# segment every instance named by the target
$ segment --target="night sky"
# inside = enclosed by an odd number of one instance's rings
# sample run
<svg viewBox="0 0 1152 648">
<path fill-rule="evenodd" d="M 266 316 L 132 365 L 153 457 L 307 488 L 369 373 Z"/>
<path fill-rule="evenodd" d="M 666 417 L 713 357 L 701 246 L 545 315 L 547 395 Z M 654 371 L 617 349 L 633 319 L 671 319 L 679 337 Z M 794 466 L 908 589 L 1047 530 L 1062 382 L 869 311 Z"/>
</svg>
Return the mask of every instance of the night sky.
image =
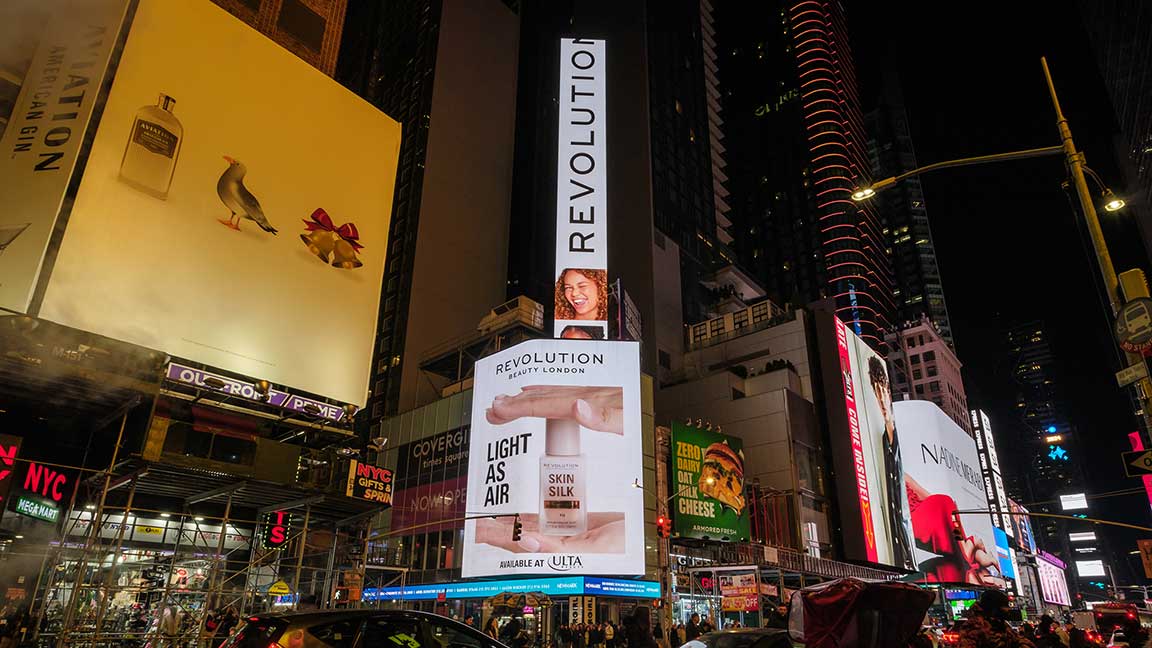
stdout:
<svg viewBox="0 0 1152 648">
<path fill-rule="evenodd" d="M 1011 360 L 1003 350 L 1002 334 L 1011 324 L 1040 319 L 1046 323 L 1059 367 L 1068 410 L 1082 440 L 1089 494 L 1141 486 L 1138 480 L 1125 478 L 1118 455 L 1129 448 L 1126 435 L 1137 427 L 1125 394 L 1116 385 L 1113 374 L 1121 365 L 1111 337 L 1111 321 L 1087 235 L 1060 185 L 1066 175 L 1061 158 L 1045 158 L 941 171 L 922 178 L 947 303 L 971 405 L 987 409 L 994 426 L 1022 426 L 1012 407 Z M 871 108 L 879 94 L 882 70 L 896 71 L 902 83 L 919 164 L 1059 144 L 1054 115 L 1038 59 L 1046 55 L 1077 145 L 1086 154 L 1088 164 L 1120 193 L 1123 185 L 1111 142 L 1116 133 L 1115 119 L 1074 1 L 971 3 L 918 3 L 901 0 L 879 3 L 858 0 L 847 3 L 865 109 Z M 1117 272 L 1148 263 L 1130 215 L 1100 212 Z M 1145 495 L 1093 500 L 1092 515 L 1152 527 L 1152 515 Z M 1120 530 L 1107 532 L 1119 581 L 1144 582 L 1137 556 L 1127 556 L 1143 533 Z M 1013 450 L 1000 443 L 1001 456 Z"/>
</svg>

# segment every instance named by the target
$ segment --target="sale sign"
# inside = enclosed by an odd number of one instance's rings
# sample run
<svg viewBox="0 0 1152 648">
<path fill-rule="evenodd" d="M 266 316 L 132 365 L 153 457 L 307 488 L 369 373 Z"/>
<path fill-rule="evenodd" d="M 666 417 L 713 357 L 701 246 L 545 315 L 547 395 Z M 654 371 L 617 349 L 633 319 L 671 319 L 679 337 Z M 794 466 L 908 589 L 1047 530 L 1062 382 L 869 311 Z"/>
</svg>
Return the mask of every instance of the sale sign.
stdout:
<svg viewBox="0 0 1152 648">
<path fill-rule="evenodd" d="M 718 576 L 721 598 L 721 611 L 746 612 L 759 610 L 759 592 L 756 574 L 751 573 L 730 575 L 726 574 Z"/>
</svg>

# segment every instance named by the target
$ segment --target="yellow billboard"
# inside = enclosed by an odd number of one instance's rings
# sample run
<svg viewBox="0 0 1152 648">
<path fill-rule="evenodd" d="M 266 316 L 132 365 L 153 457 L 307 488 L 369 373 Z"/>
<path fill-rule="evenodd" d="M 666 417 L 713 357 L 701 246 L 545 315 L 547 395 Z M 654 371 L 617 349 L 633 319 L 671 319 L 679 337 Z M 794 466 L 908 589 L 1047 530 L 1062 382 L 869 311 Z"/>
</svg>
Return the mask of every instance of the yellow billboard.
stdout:
<svg viewBox="0 0 1152 648">
<path fill-rule="evenodd" d="M 166 352 L 176 356 L 359 405 L 366 400 L 401 131 L 400 125 L 314 68 L 207 0 L 140 0 L 47 286 L 39 316 L 53 321 Z"/>
</svg>

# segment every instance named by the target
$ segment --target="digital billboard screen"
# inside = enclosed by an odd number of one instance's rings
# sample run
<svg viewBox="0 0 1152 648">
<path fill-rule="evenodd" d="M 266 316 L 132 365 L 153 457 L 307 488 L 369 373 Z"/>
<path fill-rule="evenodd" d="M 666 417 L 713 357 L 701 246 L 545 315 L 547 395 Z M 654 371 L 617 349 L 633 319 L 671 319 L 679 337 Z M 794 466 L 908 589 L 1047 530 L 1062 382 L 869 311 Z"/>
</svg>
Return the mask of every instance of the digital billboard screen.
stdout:
<svg viewBox="0 0 1152 648">
<path fill-rule="evenodd" d="M 1045 554 L 1039 554 L 1036 563 L 1042 597 L 1044 601 L 1054 605 L 1070 606 L 1071 600 L 1065 574 L 1064 564 L 1058 560 Z"/>
<path fill-rule="evenodd" d="M 605 339 L 607 335 L 608 305 L 607 250 L 606 71 L 605 40 L 561 39 L 560 48 L 557 165 L 556 244 L 554 318 L 556 338 Z"/>
<path fill-rule="evenodd" d="M 896 419 L 899 425 L 905 482 L 908 494 L 917 568 L 929 582 L 958 583 L 1001 586 L 1003 582 L 996 550 L 996 542 L 975 441 L 934 403 L 927 401 L 902 401 L 895 404 Z M 956 515 L 957 511 L 981 511 Z"/>
<path fill-rule="evenodd" d="M 675 533 L 683 537 L 746 541 L 749 537 L 750 525 L 745 499 L 745 492 L 743 443 L 740 439 L 676 421 L 671 426 L 673 461 L 671 487 L 674 503 L 671 508 Z"/>
<path fill-rule="evenodd" d="M 643 491 L 632 484 L 643 477 L 639 351 L 638 343 L 558 339 L 527 341 L 479 360 L 475 365 L 466 510 L 472 518 L 465 522 L 462 576 L 467 577 L 550 573 L 632 575 L 644 574 L 644 528 Z M 512 539 L 515 520 L 522 523 L 522 537 Z"/>
<path fill-rule="evenodd" d="M 215 367 L 362 406 L 367 397 L 401 130 L 396 121 L 212 2 L 142 0 L 138 3 L 52 267 L 44 271 L 39 317 Z M 35 241 L 20 236 L 5 250 L 4 257 Z M 7 204 L 26 199 L 19 189 L 4 193 Z"/>
<path fill-rule="evenodd" d="M 1037 552 L 1037 546 L 1033 532 L 1028 509 L 1013 500 L 1008 499 L 1008 509 L 1012 514 L 1010 517 L 1014 528 L 1017 545 L 1021 550 L 1034 554 Z"/>
<path fill-rule="evenodd" d="M 841 485 L 841 517 L 844 528 L 846 552 L 849 558 L 909 569 L 914 567 L 908 511 L 908 500 L 903 480 L 902 430 L 898 431 L 893 411 L 888 370 L 884 359 L 838 319 L 832 318 L 836 357 L 824 362 L 839 378 L 828 383 L 828 401 L 843 409 L 843 416 L 835 419 L 831 430 L 834 462 Z"/>
</svg>

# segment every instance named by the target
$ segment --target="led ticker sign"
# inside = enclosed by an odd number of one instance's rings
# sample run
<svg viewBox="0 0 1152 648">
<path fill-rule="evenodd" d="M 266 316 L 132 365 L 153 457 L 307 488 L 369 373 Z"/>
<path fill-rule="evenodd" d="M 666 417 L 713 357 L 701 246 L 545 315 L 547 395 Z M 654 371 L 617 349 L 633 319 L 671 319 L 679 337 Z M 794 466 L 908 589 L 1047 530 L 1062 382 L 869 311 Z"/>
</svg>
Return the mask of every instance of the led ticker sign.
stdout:
<svg viewBox="0 0 1152 648">
<path fill-rule="evenodd" d="M 289 542 L 290 516 L 286 511 L 275 511 L 265 515 L 260 534 L 261 545 L 264 549 L 275 550 L 281 549 Z"/>
<path fill-rule="evenodd" d="M 393 472 L 389 470 L 354 460 L 350 462 L 346 486 L 346 496 L 379 503 L 387 507 L 392 505 L 393 489 Z"/>
</svg>

